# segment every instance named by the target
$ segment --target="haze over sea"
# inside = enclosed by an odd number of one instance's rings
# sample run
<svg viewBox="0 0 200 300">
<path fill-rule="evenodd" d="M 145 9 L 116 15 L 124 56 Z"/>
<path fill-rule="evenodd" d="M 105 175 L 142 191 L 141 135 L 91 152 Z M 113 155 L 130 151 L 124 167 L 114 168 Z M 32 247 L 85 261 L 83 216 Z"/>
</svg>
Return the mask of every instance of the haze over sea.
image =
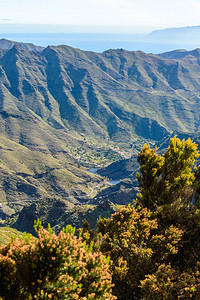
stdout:
<svg viewBox="0 0 200 300">
<path fill-rule="evenodd" d="M 122 33 L 116 34 L 118 33 L 10 33 L 6 33 L 0 32 L 0 38 L 5 38 L 10 40 L 22 42 L 27 43 L 32 43 L 36 45 L 41 46 L 47 47 L 49 45 L 66 45 L 84 50 L 98 52 L 102 52 L 109 49 L 113 49 L 122 48 L 131 51 L 135 51 L 139 50 L 143 51 L 147 53 L 160 53 L 177 49 L 183 49 L 190 50 L 198 47 L 197 44 L 180 43 L 173 40 L 172 39 L 171 44 L 169 40 L 165 41 L 153 40 L 149 38 L 148 34 Z"/>
</svg>

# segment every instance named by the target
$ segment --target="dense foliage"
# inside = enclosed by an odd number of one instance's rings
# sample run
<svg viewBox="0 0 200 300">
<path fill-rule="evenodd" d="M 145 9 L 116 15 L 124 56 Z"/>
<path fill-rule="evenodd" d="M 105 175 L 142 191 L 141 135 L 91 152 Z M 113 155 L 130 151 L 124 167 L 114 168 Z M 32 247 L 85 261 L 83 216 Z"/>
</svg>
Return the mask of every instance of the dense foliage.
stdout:
<svg viewBox="0 0 200 300">
<path fill-rule="evenodd" d="M 155 209 L 160 205 L 169 204 L 179 199 L 191 202 L 193 193 L 189 193 L 195 180 L 195 176 L 192 172 L 192 167 L 194 164 L 195 160 L 199 155 L 197 149 L 197 144 L 193 143 L 190 139 L 181 141 L 175 137 L 170 140 L 169 148 L 163 156 L 156 155 L 156 149 L 152 149 L 148 146 L 144 145 L 138 157 L 138 162 L 139 160 L 141 174 L 137 175 L 140 185 L 140 193 L 138 196 L 138 201 L 141 205 L 150 209 Z"/>
<path fill-rule="evenodd" d="M 170 142 L 168 150 L 163 156 L 156 155 L 156 151 L 145 144 L 139 155 L 140 169 L 138 176 L 140 184 L 140 192 L 136 201 L 135 207 L 127 207 L 114 214 L 110 220 L 100 220 L 98 225 L 99 231 L 102 236 L 101 251 L 111 257 L 111 269 L 115 285 L 114 292 L 120 299 L 190 299 L 200 299 L 200 275 L 199 271 L 200 261 L 200 213 L 198 209 L 199 169 L 192 172 L 194 161 L 198 156 L 197 145 L 190 140 L 181 141 L 175 137 Z"/>
<path fill-rule="evenodd" d="M 13 241 L 0 250 L 0 273 L 1 287 L 0 296 L 4 299 L 86 299 L 152 300 L 200 299 L 200 218 L 199 203 L 200 181 L 200 168 L 194 168 L 194 162 L 198 156 L 197 145 L 190 140 L 181 141 L 175 137 L 170 141 L 169 148 L 163 156 L 156 154 L 156 150 L 144 145 L 138 157 L 140 165 L 140 173 L 138 177 L 140 185 L 140 191 L 134 205 L 130 205 L 122 208 L 109 219 L 99 219 L 98 224 L 98 232 L 94 233 L 90 229 L 88 223 L 84 222 L 83 228 L 78 233 L 83 236 L 76 239 L 74 235 L 75 229 L 69 226 L 57 236 L 52 231 L 50 227 L 46 230 L 38 225 L 37 231 L 38 239 L 26 235 L 23 241 Z"/>
<path fill-rule="evenodd" d="M 38 240 L 30 236 L 26 236 L 23 241 L 12 241 L 6 247 L 1 249 L 0 260 L 0 280 L 1 284 L 0 295 L 3 299 L 68 299 L 99 299 L 103 300 L 116 298 L 111 295 L 111 276 L 108 270 L 108 262 L 101 253 L 93 253 L 92 248 L 88 246 L 81 239 L 74 236 L 75 229 L 69 226 L 57 236 L 52 232 L 50 227 L 47 231 L 42 227 L 37 230 L 38 234 Z"/>
</svg>

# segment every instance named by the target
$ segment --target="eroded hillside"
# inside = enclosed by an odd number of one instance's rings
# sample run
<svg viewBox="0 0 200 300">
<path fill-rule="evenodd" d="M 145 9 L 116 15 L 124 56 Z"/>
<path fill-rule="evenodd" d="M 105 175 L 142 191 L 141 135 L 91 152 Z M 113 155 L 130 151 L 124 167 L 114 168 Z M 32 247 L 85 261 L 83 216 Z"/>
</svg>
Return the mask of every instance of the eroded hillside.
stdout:
<svg viewBox="0 0 200 300">
<path fill-rule="evenodd" d="M 0 131 L 1 135 L 0 148 L 0 183 L 2 208 L 0 216 L 10 215 L 23 206 L 23 201 L 31 202 L 44 197 L 59 197 L 63 199 L 70 205 L 81 202 L 81 197 L 89 195 L 93 198 L 96 193 L 95 186 L 103 186 L 102 179 L 97 175 L 89 173 L 84 166 L 108 164 L 117 160 L 135 155 L 145 141 L 152 143 L 160 143 L 175 131 L 190 134 L 194 132 L 198 135 L 200 123 L 200 95 L 199 91 L 200 83 L 200 54 L 199 49 L 192 51 L 174 51 L 160 55 L 146 54 L 140 51 L 133 52 L 120 49 L 98 53 L 83 51 L 66 46 L 50 46 L 45 49 L 18 43 L 8 43 L 4 40 L 0 45 Z M 132 170 L 128 170 L 127 174 L 132 174 Z M 18 201 L 17 205 L 12 203 Z M 10 205 L 5 204 L 10 201 Z"/>
</svg>

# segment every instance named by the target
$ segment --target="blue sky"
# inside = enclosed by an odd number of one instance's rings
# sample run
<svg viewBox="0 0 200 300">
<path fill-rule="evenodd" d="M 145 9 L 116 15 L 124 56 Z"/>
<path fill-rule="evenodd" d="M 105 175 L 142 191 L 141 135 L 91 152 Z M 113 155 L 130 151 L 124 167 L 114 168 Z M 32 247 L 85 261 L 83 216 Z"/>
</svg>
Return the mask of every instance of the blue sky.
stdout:
<svg viewBox="0 0 200 300">
<path fill-rule="evenodd" d="M 1 7 L 0 14 L 0 24 L 49 24 L 56 25 L 54 24 L 67 25 L 73 31 L 75 27 L 77 31 L 88 27 L 90 31 L 95 31 L 98 27 L 100 31 L 107 31 L 107 28 L 114 28 L 117 26 L 121 28 L 135 28 L 135 31 L 145 31 L 149 29 L 172 27 L 179 27 L 200 25 L 200 0 L 16 0 L 0 0 Z"/>
</svg>

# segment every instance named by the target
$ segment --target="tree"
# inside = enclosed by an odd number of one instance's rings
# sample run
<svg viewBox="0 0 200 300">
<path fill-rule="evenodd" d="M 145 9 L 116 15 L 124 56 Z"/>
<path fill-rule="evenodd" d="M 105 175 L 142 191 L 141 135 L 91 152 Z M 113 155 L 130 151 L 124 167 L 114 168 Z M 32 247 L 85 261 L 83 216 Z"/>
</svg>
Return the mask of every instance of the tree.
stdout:
<svg viewBox="0 0 200 300">
<path fill-rule="evenodd" d="M 101 251 L 111 257 L 111 269 L 115 286 L 113 290 L 118 299 L 129 300 L 141 299 L 146 300 L 156 299 L 157 300 L 200 299 L 200 274 L 199 270 L 200 262 L 200 214 L 197 200 L 194 206 L 192 200 L 195 193 L 200 191 L 200 169 L 196 168 L 195 172 L 192 171 L 195 160 L 198 156 L 197 145 L 189 139 L 181 141 L 175 137 L 170 140 L 169 147 L 165 154 L 161 156 L 156 153 L 156 149 L 152 149 L 148 146 L 144 145 L 138 157 L 141 172 L 138 176 L 140 187 L 140 192 L 137 198 L 135 206 L 130 206 L 123 208 L 112 216 L 110 220 L 99 220 L 98 229 L 101 235 Z"/>
<path fill-rule="evenodd" d="M 145 276 L 150 273 L 157 271 L 157 267 L 162 263 L 168 263 L 171 258 L 175 257 L 178 251 L 178 246 L 182 236 L 183 232 L 182 230 L 177 228 L 172 225 L 164 231 L 159 231 L 157 219 L 151 215 L 153 213 L 145 208 L 139 209 L 129 206 L 121 209 L 112 216 L 110 220 L 102 219 L 98 222 L 98 229 L 102 236 L 101 247 L 101 251 L 105 254 L 110 256 L 111 260 L 110 268 L 113 275 L 113 281 L 115 285 L 113 292 L 120 299 L 126 300 L 137 299 L 141 299 L 142 295 L 140 285 L 140 281 L 145 279 Z"/>
<path fill-rule="evenodd" d="M 194 181 L 195 181 L 195 175 L 191 172 L 196 158 L 198 158 L 199 154 L 197 150 L 197 144 L 193 143 L 190 139 L 180 141 L 176 136 L 170 140 L 168 149 L 163 156 L 156 155 L 156 149 L 152 149 L 148 146 L 144 145 L 138 157 L 138 161 L 140 164 L 140 170 L 141 174 L 136 174 L 139 181 L 140 188 L 140 192 L 137 199 L 137 203 L 143 207 L 146 207 L 150 209 L 156 210 L 158 206 L 180 200 L 187 203 L 187 204 L 192 202 Z"/>
</svg>

